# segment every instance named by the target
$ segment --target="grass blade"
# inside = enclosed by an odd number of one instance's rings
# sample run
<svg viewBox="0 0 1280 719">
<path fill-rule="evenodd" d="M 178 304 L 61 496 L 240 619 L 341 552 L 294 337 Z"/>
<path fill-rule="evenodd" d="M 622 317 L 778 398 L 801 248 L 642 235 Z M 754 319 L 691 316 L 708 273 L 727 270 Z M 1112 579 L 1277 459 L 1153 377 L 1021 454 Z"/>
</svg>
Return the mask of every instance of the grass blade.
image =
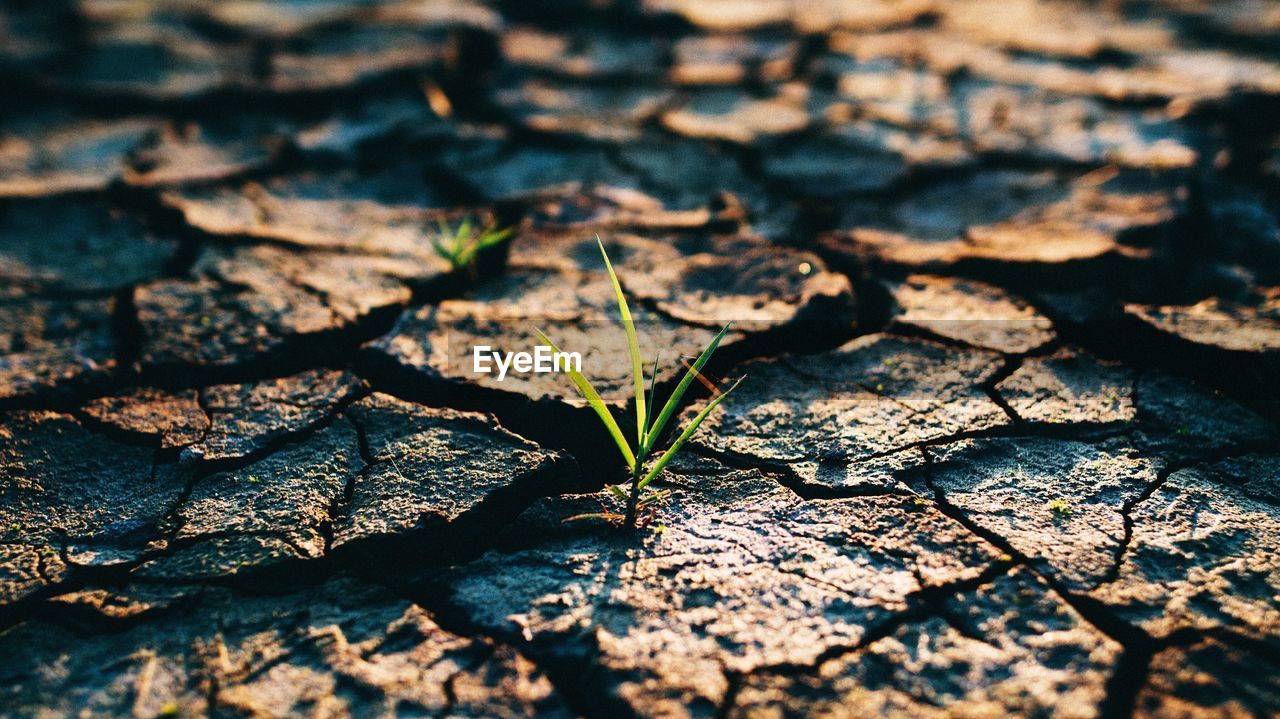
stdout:
<svg viewBox="0 0 1280 719">
<path fill-rule="evenodd" d="M 470 264 L 474 253 L 474 246 L 471 229 L 472 223 L 470 217 L 465 217 L 459 225 L 454 245 L 455 252 L 461 265 L 466 266 Z"/>
<path fill-rule="evenodd" d="M 462 267 L 469 267 L 473 261 L 475 252 L 473 246 L 465 246 L 458 251 L 457 258 L 458 265 Z"/>
<path fill-rule="evenodd" d="M 651 412 L 655 405 L 656 393 L 656 381 L 659 371 L 661 354 L 660 351 L 655 354 L 655 360 L 652 374 L 650 380 L 650 385 L 646 407 L 646 413 L 645 422 L 643 426 L 645 434 L 647 434 L 650 420 L 649 412 Z"/>
<path fill-rule="evenodd" d="M 622 431 L 609 411 L 607 406 L 580 371 L 570 369 L 566 372 L 580 393 L 600 418 L 605 427 L 617 445 L 627 464 L 629 469 L 635 470 L 636 459 Z M 542 342 L 549 346 L 556 352 L 560 352 L 559 348 L 540 330 L 535 328 L 537 334 Z"/>
<path fill-rule="evenodd" d="M 685 443 L 694 433 L 703 421 L 736 387 L 741 381 L 741 378 L 725 391 L 711 400 L 708 404 L 694 419 L 671 446 L 665 451 L 642 481 L 638 484 L 638 488 L 642 489 L 654 479 Z"/>
<path fill-rule="evenodd" d="M 688 370 L 694 372 L 696 379 L 714 395 L 719 393 L 719 391 L 716 385 L 702 374 L 695 369 L 683 358 L 681 358 L 681 364 Z"/>
<path fill-rule="evenodd" d="M 437 218 L 437 224 L 438 232 L 431 237 L 431 243 L 436 252 L 442 257 L 446 259 L 452 260 L 452 250 L 447 246 L 444 241 L 451 238 L 452 230 L 443 218 Z"/>
<path fill-rule="evenodd" d="M 651 493 L 647 496 L 639 501 L 637 506 L 640 508 L 645 508 L 653 505 L 665 500 L 672 493 L 671 490 L 663 489 Z"/>
<path fill-rule="evenodd" d="M 561 523 L 567 523 L 577 521 L 592 519 L 599 519 L 607 521 L 614 525 L 623 522 L 624 516 L 620 514 L 605 512 L 587 513 L 571 516 L 564 519 Z"/>
<path fill-rule="evenodd" d="M 461 247 L 470 238 L 471 232 L 471 228 L 472 222 L 469 216 L 463 219 L 458 228 L 455 240 L 455 246 Z"/>
<path fill-rule="evenodd" d="M 479 249 L 484 249 L 501 243 L 509 239 L 515 234 L 516 228 L 515 226 L 500 230 L 492 230 L 483 234 L 478 242 Z"/>
<path fill-rule="evenodd" d="M 644 376 L 638 342 L 633 319 L 628 307 L 621 285 L 600 239 L 597 234 L 597 242 L 608 272 L 616 297 L 621 317 L 627 337 L 632 368 L 636 407 L 637 423 L 637 441 L 639 446 L 643 447 L 646 432 L 645 425 L 647 414 L 644 387 Z"/>
<path fill-rule="evenodd" d="M 651 446 L 676 410 L 684 394 L 695 377 L 699 375 L 700 371 L 712 355 L 727 332 L 730 325 L 726 324 L 688 370 L 664 406 L 661 412 L 644 437 L 641 447 L 642 453 Z"/>
<path fill-rule="evenodd" d="M 618 499 L 624 502 L 626 502 L 628 498 L 626 492 L 617 485 L 609 484 L 608 488 L 613 495 Z"/>
</svg>

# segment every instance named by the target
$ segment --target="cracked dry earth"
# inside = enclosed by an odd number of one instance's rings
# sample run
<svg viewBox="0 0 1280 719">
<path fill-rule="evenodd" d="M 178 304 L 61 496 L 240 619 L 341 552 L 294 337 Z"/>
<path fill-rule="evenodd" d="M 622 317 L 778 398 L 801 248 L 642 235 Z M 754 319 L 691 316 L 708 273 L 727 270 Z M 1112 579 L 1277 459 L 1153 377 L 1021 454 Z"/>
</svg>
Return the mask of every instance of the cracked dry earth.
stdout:
<svg viewBox="0 0 1280 719">
<path fill-rule="evenodd" d="M 1280 714 L 1280 15 L 1271 2 L 1188 0 L 1075 4 L 1064 0 L 633 0 L 506 2 L 80 0 L 5 4 L 0 19 L 0 421 L 0 716 L 534 716 L 1271 717 Z M 668 390 L 680 372 L 671 356 L 696 353 L 726 319 L 735 321 L 710 374 L 746 379 L 659 480 L 672 495 L 637 535 L 564 518 L 597 509 L 624 472 L 607 437 L 561 376 L 474 376 L 458 359 L 475 342 L 527 347 L 540 323 L 574 349 L 622 417 L 629 383 L 594 238 L 604 237 L 642 322 L 642 344 L 667 351 L 658 380 Z M 430 249 L 435 223 L 467 214 L 520 228 L 513 243 L 482 255 L 476 273 L 454 271 Z"/>
</svg>

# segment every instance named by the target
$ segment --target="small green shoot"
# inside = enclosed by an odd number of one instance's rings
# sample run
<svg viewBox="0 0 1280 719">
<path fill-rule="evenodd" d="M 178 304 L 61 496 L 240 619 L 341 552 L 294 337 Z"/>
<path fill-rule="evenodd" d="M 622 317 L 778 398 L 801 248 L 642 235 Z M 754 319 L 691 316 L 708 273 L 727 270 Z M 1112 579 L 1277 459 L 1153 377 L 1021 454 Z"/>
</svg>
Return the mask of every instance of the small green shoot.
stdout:
<svg viewBox="0 0 1280 719">
<path fill-rule="evenodd" d="M 633 443 L 611 414 L 607 406 L 585 377 L 575 369 L 567 372 L 572 383 L 596 414 L 617 447 L 630 472 L 630 482 L 625 485 L 609 485 L 610 494 L 625 505 L 625 513 L 620 514 L 603 507 L 601 512 L 577 515 L 566 520 L 593 518 L 620 524 L 630 529 L 635 527 L 638 513 L 647 509 L 651 518 L 656 505 L 667 497 L 668 491 L 655 491 L 642 498 L 641 493 L 661 472 L 702 423 L 737 386 L 737 382 L 721 392 L 701 372 L 730 328 L 727 323 L 691 365 L 686 362 L 686 372 L 661 409 L 657 413 L 656 388 L 660 356 L 656 358 L 646 397 L 643 365 L 633 319 L 620 282 L 598 235 L 597 242 L 614 290 L 622 323 L 627 337 L 635 396 L 636 420 Z M 667 448 L 659 453 L 657 445 L 688 389 L 695 379 L 712 390 L 712 398 Z M 534 329 L 540 340 L 555 351 L 561 351 L 541 330 Z"/>
<path fill-rule="evenodd" d="M 454 270 L 465 270 L 474 277 L 476 272 L 476 260 L 481 251 L 510 240 L 516 232 L 516 227 L 500 228 L 492 221 L 478 228 L 470 217 L 465 217 L 455 229 L 442 219 L 438 221 L 438 234 L 432 238 L 432 244 L 437 254 L 447 260 Z"/>
<path fill-rule="evenodd" d="M 1065 516 L 1070 514 L 1072 510 L 1067 501 L 1061 498 L 1056 498 L 1049 502 L 1049 508 L 1056 516 Z"/>
</svg>

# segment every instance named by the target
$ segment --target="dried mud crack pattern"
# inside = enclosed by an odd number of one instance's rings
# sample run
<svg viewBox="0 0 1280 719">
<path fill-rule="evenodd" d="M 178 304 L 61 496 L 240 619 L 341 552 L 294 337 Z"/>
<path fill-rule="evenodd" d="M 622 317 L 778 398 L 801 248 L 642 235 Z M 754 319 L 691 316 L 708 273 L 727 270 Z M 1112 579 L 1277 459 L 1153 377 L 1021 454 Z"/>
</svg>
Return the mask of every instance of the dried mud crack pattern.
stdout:
<svg viewBox="0 0 1280 719">
<path fill-rule="evenodd" d="M 1280 704 L 1280 198 L 1280 16 L 1264 2 L 1221 2 L 628 0 L 119 3 L 76 0 L 0 7 L 0 75 L 11 97 L 0 116 L 0 657 L 0 716 L 1017 716 L 1062 717 L 1274 716 Z M 496 377 L 467 372 L 471 344 L 523 349 L 540 329 L 577 351 L 613 410 L 630 416 L 629 361 L 594 241 L 599 233 L 618 267 L 661 395 L 726 320 L 734 323 L 707 376 L 746 378 L 657 482 L 672 493 L 634 537 L 565 517 L 597 510 L 624 473 L 607 437 L 561 376 Z M 430 245 L 438 224 L 467 217 L 519 230 L 468 268 L 453 268 Z M 688 398 L 685 423 L 708 398 Z"/>
</svg>

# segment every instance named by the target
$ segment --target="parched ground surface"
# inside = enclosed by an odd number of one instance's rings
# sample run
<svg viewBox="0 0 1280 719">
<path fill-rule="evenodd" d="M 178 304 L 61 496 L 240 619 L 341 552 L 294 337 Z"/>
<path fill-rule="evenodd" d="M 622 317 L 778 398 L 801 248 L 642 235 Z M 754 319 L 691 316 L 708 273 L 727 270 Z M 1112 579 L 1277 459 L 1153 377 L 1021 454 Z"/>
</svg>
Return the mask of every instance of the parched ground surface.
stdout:
<svg viewBox="0 0 1280 719">
<path fill-rule="evenodd" d="M 1278 715 L 1280 696 L 1280 8 L 1262 0 L 1075 3 L 1064 0 L 565 0 L 496 2 L 87 0 L 6 4 L 0 15 L 0 676 L 0 716 L 1162 717 Z M 747 378 L 658 482 L 673 493 L 636 535 L 565 517 L 597 510 L 623 471 L 607 437 L 560 376 L 480 377 L 466 371 L 470 345 L 531 346 L 535 324 L 578 351 L 621 419 L 629 416 L 627 362 L 593 237 L 604 237 L 639 317 L 647 355 L 661 347 L 660 396 L 725 320 L 735 322 L 709 374 Z M 430 249 L 437 222 L 467 215 L 520 228 L 513 243 L 482 256 L 475 272 L 455 271 Z"/>
</svg>

